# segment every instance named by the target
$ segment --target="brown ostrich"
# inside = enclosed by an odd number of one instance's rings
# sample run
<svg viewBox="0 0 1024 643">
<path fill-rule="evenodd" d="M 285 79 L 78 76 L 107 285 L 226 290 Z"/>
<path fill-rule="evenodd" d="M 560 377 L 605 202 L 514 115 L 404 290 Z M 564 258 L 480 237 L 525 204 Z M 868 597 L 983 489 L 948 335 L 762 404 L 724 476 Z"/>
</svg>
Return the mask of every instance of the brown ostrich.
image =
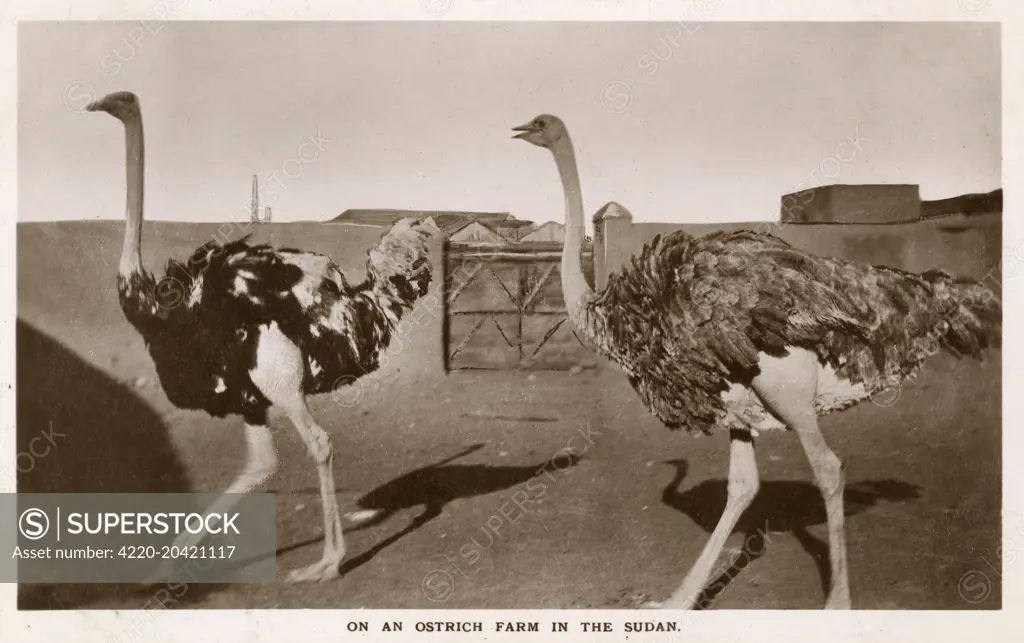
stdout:
<svg viewBox="0 0 1024 643">
<path fill-rule="evenodd" d="M 597 350 L 620 365 L 647 406 L 667 427 L 701 435 L 717 428 L 730 430 L 730 466 L 727 503 L 710 539 L 683 582 L 661 606 L 688 609 L 694 606 L 729 535 L 760 489 L 753 442 L 757 430 L 794 430 L 806 453 L 825 504 L 830 545 L 831 584 L 826 608 L 850 608 L 843 511 L 844 465 L 826 443 L 818 426 L 818 416 L 850 407 L 914 374 L 938 346 L 957 356 L 980 357 L 984 349 L 1000 344 L 1001 306 L 998 295 L 976 282 L 935 270 L 920 274 L 819 256 L 795 248 L 772 235 L 750 231 L 712 234 L 698 238 L 681 231 L 658 236 L 609 278 L 604 291 L 594 292 L 585 280 L 580 258 L 584 229 L 583 203 L 573 144 L 564 123 L 556 116 L 542 115 L 515 129 L 515 137 L 552 151 L 565 193 L 566 229 L 561 268 L 562 285 L 568 313 L 578 333 Z"/>
</svg>

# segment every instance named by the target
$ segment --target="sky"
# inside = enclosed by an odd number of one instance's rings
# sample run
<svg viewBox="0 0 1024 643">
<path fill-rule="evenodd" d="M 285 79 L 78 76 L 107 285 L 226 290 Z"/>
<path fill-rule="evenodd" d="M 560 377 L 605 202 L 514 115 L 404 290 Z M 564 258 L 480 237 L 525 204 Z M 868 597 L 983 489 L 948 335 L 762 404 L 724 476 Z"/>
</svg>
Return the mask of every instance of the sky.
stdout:
<svg viewBox="0 0 1024 643">
<path fill-rule="evenodd" d="M 275 221 L 327 220 L 350 208 L 380 208 L 496 211 L 535 221 L 563 220 L 565 202 L 550 153 L 511 138 L 510 128 L 545 112 L 563 118 L 576 146 L 586 210 L 593 212 L 612 199 L 626 206 L 637 221 L 690 222 L 778 220 L 782 194 L 829 183 L 916 183 L 927 200 L 1001 187 L 1000 47 L 998 26 L 975 23 L 641 23 L 375 22 L 342 23 L 158 22 L 21 23 L 19 30 L 18 172 L 20 221 L 121 218 L 124 214 L 124 130 L 110 115 L 81 112 L 88 99 L 127 89 L 140 96 L 146 133 L 146 218 L 155 220 L 222 221 L 246 219 L 253 173 L 261 177 L 261 205 L 271 205 Z"/>
</svg>

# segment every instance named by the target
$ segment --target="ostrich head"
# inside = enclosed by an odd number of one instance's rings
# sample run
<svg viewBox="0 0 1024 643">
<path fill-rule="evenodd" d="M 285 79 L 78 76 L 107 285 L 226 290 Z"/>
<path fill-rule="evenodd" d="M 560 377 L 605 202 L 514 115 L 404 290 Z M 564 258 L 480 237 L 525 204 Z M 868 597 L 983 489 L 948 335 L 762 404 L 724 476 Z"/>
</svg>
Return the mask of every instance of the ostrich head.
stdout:
<svg viewBox="0 0 1024 643">
<path fill-rule="evenodd" d="M 558 117 L 547 114 L 541 114 L 526 124 L 512 128 L 514 132 L 520 132 L 511 138 L 523 140 L 541 147 L 550 148 L 553 144 L 566 135 L 567 131 L 564 124 Z"/>
<path fill-rule="evenodd" d="M 122 91 L 109 94 L 98 100 L 93 102 L 86 106 L 86 111 L 95 112 L 101 111 L 106 112 L 119 120 L 124 121 L 138 117 L 140 113 L 140 107 L 138 98 L 134 93 L 126 91 Z"/>
</svg>

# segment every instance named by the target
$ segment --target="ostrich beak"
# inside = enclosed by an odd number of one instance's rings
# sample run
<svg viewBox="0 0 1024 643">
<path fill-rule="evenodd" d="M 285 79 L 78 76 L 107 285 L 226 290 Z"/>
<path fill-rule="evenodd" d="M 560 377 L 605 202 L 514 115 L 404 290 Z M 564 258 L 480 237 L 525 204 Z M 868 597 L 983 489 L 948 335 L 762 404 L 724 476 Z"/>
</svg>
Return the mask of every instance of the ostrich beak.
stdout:
<svg viewBox="0 0 1024 643">
<path fill-rule="evenodd" d="M 527 135 L 536 131 L 536 129 L 530 124 L 526 124 L 518 126 L 512 128 L 512 131 L 520 132 L 521 133 L 512 136 L 511 139 L 524 139 Z"/>
<path fill-rule="evenodd" d="M 106 111 L 104 103 L 101 99 L 90 103 L 85 106 L 85 111 L 91 112 L 102 111 Z"/>
</svg>

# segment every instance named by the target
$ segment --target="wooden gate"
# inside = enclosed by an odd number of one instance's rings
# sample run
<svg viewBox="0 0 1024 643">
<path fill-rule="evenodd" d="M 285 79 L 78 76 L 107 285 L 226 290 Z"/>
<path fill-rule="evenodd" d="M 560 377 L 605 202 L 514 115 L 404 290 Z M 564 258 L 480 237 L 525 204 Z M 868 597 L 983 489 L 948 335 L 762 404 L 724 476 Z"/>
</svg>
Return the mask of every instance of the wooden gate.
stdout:
<svg viewBox="0 0 1024 643">
<path fill-rule="evenodd" d="M 593 361 L 593 355 L 578 339 L 568 318 L 561 289 L 560 270 L 562 244 L 556 241 L 494 245 L 448 243 L 445 248 L 445 294 L 444 339 L 447 370 L 479 369 L 496 370 L 562 370 Z M 593 268 L 592 253 L 588 247 L 582 255 L 585 274 L 592 283 Z"/>
</svg>

